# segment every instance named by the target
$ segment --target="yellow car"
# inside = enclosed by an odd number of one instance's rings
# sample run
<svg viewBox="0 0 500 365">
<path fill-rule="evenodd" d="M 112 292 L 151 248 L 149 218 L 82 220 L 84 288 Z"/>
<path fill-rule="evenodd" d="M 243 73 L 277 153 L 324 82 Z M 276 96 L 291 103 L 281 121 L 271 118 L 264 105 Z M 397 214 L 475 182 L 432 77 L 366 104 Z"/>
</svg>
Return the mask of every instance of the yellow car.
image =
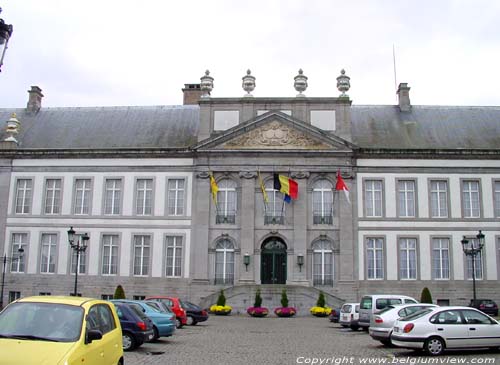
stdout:
<svg viewBox="0 0 500 365">
<path fill-rule="evenodd" d="M 114 307 L 110 302 L 90 298 L 55 296 L 38 296 L 21 299 L 11 303 L 0 313 L 0 365 L 74 365 L 78 364 L 95 365 L 123 365 L 122 333 L 119 320 Z"/>
</svg>

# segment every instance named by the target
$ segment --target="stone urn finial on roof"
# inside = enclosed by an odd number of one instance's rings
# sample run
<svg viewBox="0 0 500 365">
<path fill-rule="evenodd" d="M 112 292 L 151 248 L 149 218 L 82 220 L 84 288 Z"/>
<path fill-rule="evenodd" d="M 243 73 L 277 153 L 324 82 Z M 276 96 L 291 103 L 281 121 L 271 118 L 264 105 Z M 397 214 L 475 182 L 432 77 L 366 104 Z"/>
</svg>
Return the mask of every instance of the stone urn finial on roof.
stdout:
<svg viewBox="0 0 500 365">
<path fill-rule="evenodd" d="M 10 135 L 8 137 L 3 140 L 6 142 L 13 142 L 17 144 L 18 142 L 16 138 L 15 137 L 19 132 L 20 122 L 18 121 L 16 113 L 12 113 L 10 119 L 6 121 L 7 126 L 6 127 L 6 133 Z"/>
<path fill-rule="evenodd" d="M 255 77 L 251 75 L 251 72 L 249 68 L 247 71 L 247 75 L 242 78 L 242 85 L 243 89 L 247 92 L 247 94 L 243 96 L 247 97 L 251 97 L 254 96 L 250 93 L 255 89 L 256 84 L 255 82 L 256 78 Z"/>
<path fill-rule="evenodd" d="M 309 79 L 304 75 L 303 74 L 303 70 L 299 68 L 298 75 L 294 77 L 295 83 L 294 81 L 294 85 L 295 89 L 300 93 L 296 96 L 298 97 L 302 97 L 306 96 L 302 93 L 307 89 L 308 85 L 307 80 Z"/>
<path fill-rule="evenodd" d="M 205 75 L 200 78 L 200 88 L 202 92 L 201 98 L 209 98 L 210 94 L 213 89 L 214 85 L 213 80 L 214 82 L 214 78 L 208 75 L 210 74 L 209 70 L 205 70 Z"/>
<path fill-rule="evenodd" d="M 349 97 L 346 93 L 350 88 L 350 77 L 347 76 L 344 69 L 341 70 L 341 75 L 337 77 L 337 86 L 338 90 L 342 93 L 339 97 L 343 97 L 347 98 Z"/>
</svg>

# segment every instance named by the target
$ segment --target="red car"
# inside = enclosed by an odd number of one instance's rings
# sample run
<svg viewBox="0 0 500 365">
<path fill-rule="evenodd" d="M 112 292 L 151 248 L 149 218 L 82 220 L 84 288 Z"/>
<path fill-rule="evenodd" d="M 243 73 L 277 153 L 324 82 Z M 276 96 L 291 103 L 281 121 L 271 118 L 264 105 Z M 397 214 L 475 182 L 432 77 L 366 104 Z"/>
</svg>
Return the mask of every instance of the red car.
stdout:
<svg viewBox="0 0 500 365">
<path fill-rule="evenodd" d="M 163 296 L 151 296 L 144 299 L 149 300 L 158 301 L 164 303 L 175 313 L 176 317 L 176 327 L 179 328 L 187 324 L 187 315 L 182 302 L 179 298 L 175 297 Z"/>
</svg>

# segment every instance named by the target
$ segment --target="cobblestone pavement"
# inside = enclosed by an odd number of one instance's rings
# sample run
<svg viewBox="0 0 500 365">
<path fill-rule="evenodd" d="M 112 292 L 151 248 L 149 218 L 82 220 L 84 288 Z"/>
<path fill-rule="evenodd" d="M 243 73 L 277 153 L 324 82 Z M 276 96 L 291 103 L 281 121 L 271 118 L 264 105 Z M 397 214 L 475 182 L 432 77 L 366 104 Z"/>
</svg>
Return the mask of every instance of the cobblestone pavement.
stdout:
<svg viewBox="0 0 500 365">
<path fill-rule="evenodd" d="M 215 365 L 256 364 L 359 364 L 365 359 L 371 363 L 404 364 L 457 363 L 500 364 L 500 351 L 485 350 L 463 351 L 455 351 L 437 358 L 422 356 L 420 353 L 398 348 L 385 348 L 363 331 L 354 332 L 331 322 L 326 318 L 307 317 L 287 318 L 254 318 L 243 316 L 211 316 L 208 321 L 194 326 L 187 326 L 176 331 L 173 337 L 163 338 L 158 343 L 147 343 L 134 351 L 125 353 L 125 365 L 162 364 Z M 429 362 L 437 359 L 441 362 Z"/>
</svg>

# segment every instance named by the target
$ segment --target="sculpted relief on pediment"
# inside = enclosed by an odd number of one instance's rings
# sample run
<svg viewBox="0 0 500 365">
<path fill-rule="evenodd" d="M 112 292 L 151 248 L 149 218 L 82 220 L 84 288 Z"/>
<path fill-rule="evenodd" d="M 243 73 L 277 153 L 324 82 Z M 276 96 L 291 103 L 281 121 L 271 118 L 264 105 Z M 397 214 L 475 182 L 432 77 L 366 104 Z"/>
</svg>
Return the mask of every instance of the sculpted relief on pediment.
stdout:
<svg viewBox="0 0 500 365">
<path fill-rule="evenodd" d="M 225 148 L 278 148 L 288 149 L 292 148 L 307 149 L 331 149 L 331 146 L 312 138 L 297 130 L 277 121 L 274 121 L 270 123 L 248 132 L 226 143 Z"/>
</svg>

